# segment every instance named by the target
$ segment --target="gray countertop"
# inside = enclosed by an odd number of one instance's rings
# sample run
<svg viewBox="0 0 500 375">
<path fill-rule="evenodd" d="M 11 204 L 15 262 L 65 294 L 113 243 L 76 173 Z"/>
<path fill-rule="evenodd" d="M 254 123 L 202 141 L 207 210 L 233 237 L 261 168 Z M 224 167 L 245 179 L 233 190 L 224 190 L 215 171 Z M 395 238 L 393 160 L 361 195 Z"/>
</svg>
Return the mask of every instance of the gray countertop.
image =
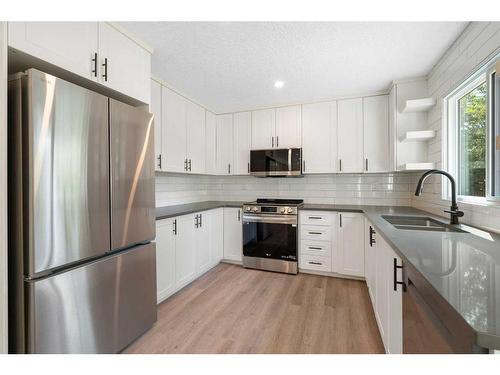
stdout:
<svg viewBox="0 0 500 375">
<path fill-rule="evenodd" d="M 345 212 L 363 212 L 378 232 L 405 262 L 410 263 L 475 331 L 477 344 L 485 348 L 500 349 L 500 235 L 484 231 L 465 225 L 459 225 L 466 233 L 448 232 L 437 232 L 397 229 L 383 219 L 382 215 L 422 215 L 431 217 L 446 223 L 446 219 L 411 207 L 340 205 L 316 204 L 305 204 L 301 210 L 319 210 Z M 228 202 L 211 201 L 182 205 L 157 208 L 157 219 L 171 217 L 221 207 L 241 207 L 243 202 Z"/>
<path fill-rule="evenodd" d="M 168 218 L 173 217 L 184 215 L 196 212 L 200 212 L 223 207 L 234 207 L 238 208 L 243 206 L 243 202 L 225 201 L 207 201 L 203 202 L 200 202 L 178 205 L 159 207 L 156 208 L 156 220 L 160 220 Z"/>
</svg>

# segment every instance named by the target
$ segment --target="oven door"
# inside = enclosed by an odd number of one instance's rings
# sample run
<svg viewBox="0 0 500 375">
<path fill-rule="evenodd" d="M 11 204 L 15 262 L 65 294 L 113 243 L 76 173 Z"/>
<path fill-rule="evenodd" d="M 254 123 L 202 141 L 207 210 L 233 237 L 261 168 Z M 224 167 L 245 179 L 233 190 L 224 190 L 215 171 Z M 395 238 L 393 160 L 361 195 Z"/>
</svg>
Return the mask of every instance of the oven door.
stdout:
<svg viewBox="0 0 500 375">
<path fill-rule="evenodd" d="M 243 254 L 245 257 L 264 258 L 297 262 L 297 219 L 295 216 L 275 215 L 243 215 Z"/>
<path fill-rule="evenodd" d="M 259 177 L 264 177 L 268 176 L 273 177 L 302 176 L 302 172 L 301 168 L 302 164 L 300 148 L 291 148 L 289 149 L 254 150 L 250 151 L 250 174 Z"/>
</svg>

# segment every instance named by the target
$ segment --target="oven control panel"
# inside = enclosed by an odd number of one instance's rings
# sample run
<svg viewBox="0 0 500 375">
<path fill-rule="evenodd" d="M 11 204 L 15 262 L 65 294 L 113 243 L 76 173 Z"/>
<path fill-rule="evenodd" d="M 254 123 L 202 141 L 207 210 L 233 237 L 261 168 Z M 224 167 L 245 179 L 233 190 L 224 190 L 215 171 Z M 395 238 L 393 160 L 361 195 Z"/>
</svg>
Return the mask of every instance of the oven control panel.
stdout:
<svg viewBox="0 0 500 375">
<path fill-rule="evenodd" d="M 297 215 L 297 207 L 287 206 L 274 206 L 252 205 L 244 205 L 242 210 L 246 213 L 257 214 L 270 214 L 293 215 Z"/>
</svg>

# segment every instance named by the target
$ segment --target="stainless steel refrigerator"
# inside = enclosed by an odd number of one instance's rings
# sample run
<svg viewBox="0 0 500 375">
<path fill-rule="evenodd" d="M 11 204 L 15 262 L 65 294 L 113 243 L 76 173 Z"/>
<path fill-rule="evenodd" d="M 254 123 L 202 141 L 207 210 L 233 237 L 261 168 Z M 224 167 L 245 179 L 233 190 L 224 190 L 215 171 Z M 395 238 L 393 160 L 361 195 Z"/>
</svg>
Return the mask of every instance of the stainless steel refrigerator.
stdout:
<svg viewBox="0 0 500 375">
<path fill-rule="evenodd" d="M 154 190 L 153 116 L 146 111 L 128 105 L 34 69 L 9 78 L 8 114 L 9 127 L 9 351 L 19 353 L 117 353 L 151 327 L 156 320 L 156 271 L 155 244 Z"/>
</svg>

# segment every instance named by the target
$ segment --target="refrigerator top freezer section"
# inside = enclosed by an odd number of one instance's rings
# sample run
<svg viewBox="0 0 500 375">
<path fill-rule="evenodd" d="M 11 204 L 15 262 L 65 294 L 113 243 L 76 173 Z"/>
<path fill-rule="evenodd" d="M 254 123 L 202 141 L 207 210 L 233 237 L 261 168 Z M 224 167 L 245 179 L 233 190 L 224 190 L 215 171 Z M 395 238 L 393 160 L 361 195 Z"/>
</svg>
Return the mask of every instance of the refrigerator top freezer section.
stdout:
<svg viewBox="0 0 500 375">
<path fill-rule="evenodd" d="M 30 68 L 18 86 L 23 91 L 19 97 L 23 104 L 17 107 L 23 112 L 17 115 L 17 126 L 22 126 L 23 148 L 17 151 L 23 153 L 24 223 L 28 222 L 28 260 L 25 271 L 29 276 L 70 263 L 104 254 L 110 250 L 109 167 L 108 98 L 55 77 Z"/>
</svg>

